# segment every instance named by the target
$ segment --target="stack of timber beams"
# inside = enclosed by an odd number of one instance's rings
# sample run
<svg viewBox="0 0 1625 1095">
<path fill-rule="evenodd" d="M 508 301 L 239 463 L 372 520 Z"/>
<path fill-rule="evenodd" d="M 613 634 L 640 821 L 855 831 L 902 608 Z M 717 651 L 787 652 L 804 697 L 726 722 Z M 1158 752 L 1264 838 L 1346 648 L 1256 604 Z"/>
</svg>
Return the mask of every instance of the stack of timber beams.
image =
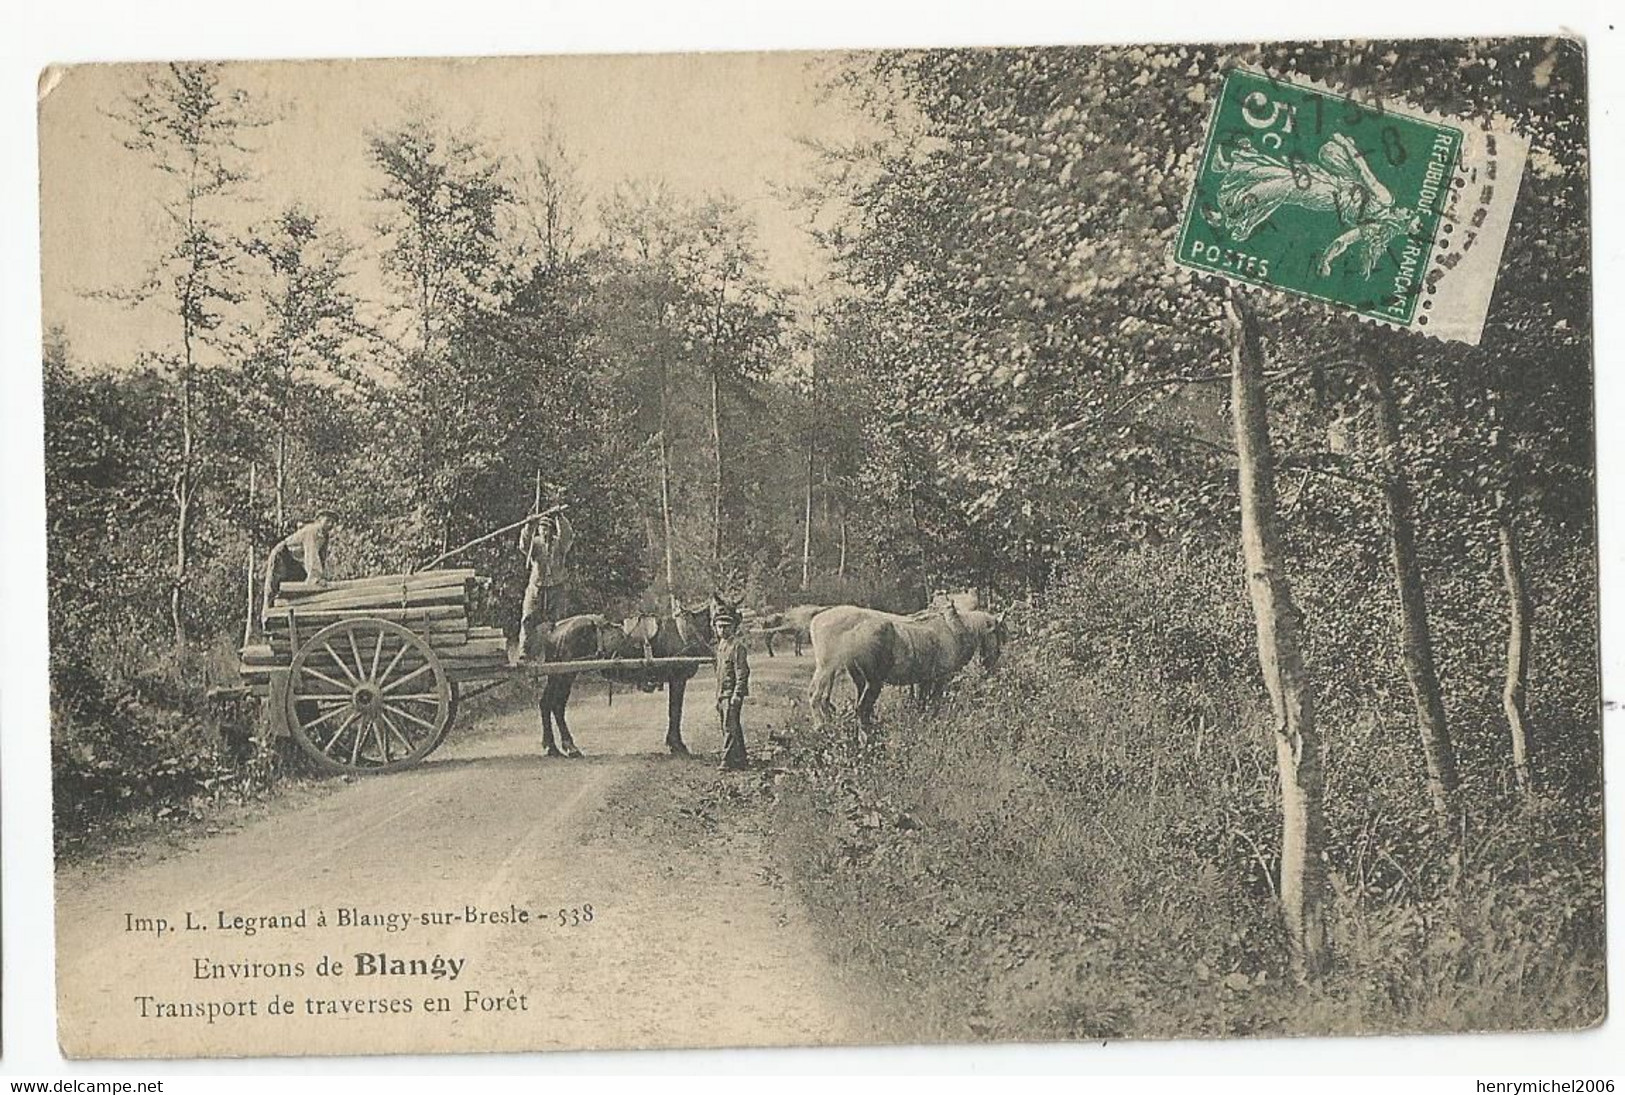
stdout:
<svg viewBox="0 0 1625 1095">
<path fill-rule="evenodd" d="M 450 677 L 459 680 L 495 678 L 504 675 L 509 663 L 506 638 L 500 628 L 470 628 L 468 618 L 468 586 L 475 576 L 474 570 L 443 570 L 316 583 L 284 582 L 265 622 L 266 641 L 241 649 L 242 676 L 254 692 L 267 695 L 271 671 L 289 667 L 298 647 L 328 625 L 352 618 L 387 620 L 411 630 L 432 647 Z"/>
</svg>

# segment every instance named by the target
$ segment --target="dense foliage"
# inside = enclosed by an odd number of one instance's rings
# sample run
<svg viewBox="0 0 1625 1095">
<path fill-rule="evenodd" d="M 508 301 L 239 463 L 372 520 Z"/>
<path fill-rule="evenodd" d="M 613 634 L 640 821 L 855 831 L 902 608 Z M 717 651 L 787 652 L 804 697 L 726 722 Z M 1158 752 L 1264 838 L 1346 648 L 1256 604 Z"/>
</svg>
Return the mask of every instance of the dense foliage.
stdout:
<svg viewBox="0 0 1625 1095">
<path fill-rule="evenodd" d="M 104 294 L 169 313 L 176 346 L 135 362 L 76 361 L 69 331 L 53 330 L 45 356 L 53 688 L 60 833 L 66 840 L 139 807 L 163 810 L 213 790 L 241 762 L 249 712 L 207 699 L 211 688 L 235 684 L 234 654 L 254 613 L 250 591 L 271 545 L 321 508 L 338 514 L 332 561 L 340 576 L 407 570 L 553 500 L 573 506 L 578 604 L 612 613 L 672 593 L 693 599 L 716 588 L 785 599 L 797 576 L 802 482 L 789 455 L 806 429 L 785 297 L 765 282 L 751 222 L 728 197 L 690 202 L 658 188 L 630 187 L 605 197 L 592 221 L 561 146 L 519 163 L 421 108 L 367 136 L 375 235 L 352 240 L 297 195 L 235 239 L 226 230 L 228 203 L 255 200 L 254 133 L 274 113 L 231 86 L 229 66 L 185 64 L 144 69 L 124 103 L 105 104 L 132 152 L 164 177 L 177 238 L 155 239 L 154 274 L 139 286 L 97 286 Z M 477 608 L 482 621 L 516 628 L 525 574 L 511 536 L 460 557 L 493 580 Z M 381 271 L 383 295 L 362 293 L 364 259 Z M 260 784 L 273 772 L 262 746 L 254 770 Z"/>
<path fill-rule="evenodd" d="M 1043 1032 L 1078 1037 L 1594 1022 L 1601 1014 L 1600 800 L 1583 51 L 1570 41 L 1524 41 L 910 52 L 852 59 L 835 78 L 887 127 L 881 139 L 831 157 L 831 174 L 853 188 L 852 216 L 833 243 L 853 284 L 841 325 L 872 401 L 858 474 L 879 506 L 861 540 L 891 564 L 915 557 L 955 580 L 1021 599 L 1022 654 L 1015 668 L 968 689 L 947 719 L 894 715 L 889 749 L 859 764 L 817 740 L 801 752 L 805 783 L 789 799 L 790 851 L 812 893 L 842 917 L 838 940 L 937 1009 L 935 1037 Z M 1326 748 L 1325 852 L 1336 972 L 1309 1001 L 1292 990 L 1276 913 L 1281 798 L 1237 542 L 1236 462 L 1225 418 L 1230 347 L 1220 286 L 1168 261 L 1213 93 L 1233 64 L 1306 75 L 1381 103 L 1402 101 L 1522 132 L 1533 146 L 1483 343 L 1472 350 L 1373 328 L 1267 293 L 1248 296 L 1262 321 L 1283 528 Z M 1515 581 L 1533 615 L 1526 701 L 1534 776 L 1519 793 L 1503 696 Z M 1434 679 L 1418 676 L 1400 637 L 1394 544 L 1401 530 L 1415 538 Z M 1462 794 L 1429 803 L 1422 740 L 1449 748 Z M 1451 738 L 1416 732 L 1430 690 Z"/>
</svg>

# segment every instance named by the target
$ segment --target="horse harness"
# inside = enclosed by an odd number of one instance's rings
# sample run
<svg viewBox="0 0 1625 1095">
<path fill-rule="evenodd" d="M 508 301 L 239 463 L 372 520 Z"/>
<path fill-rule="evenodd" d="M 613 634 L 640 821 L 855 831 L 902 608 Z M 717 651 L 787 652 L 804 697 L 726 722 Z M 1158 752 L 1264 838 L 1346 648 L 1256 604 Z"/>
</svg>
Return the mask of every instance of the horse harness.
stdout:
<svg viewBox="0 0 1625 1095">
<path fill-rule="evenodd" d="M 676 656 L 700 655 L 707 652 L 707 637 L 700 626 L 694 623 L 692 613 L 676 613 L 671 617 L 681 643 Z M 652 644 L 659 631 L 660 617 L 653 614 L 640 614 L 626 618 L 622 626 L 628 638 L 635 638 L 641 642 L 645 659 L 652 659 L 653 653 Z"/>
<path fill-rule="evenodd" d="M 674 614 L 673 621 L 683 645 L 679 648 L 679 656 L 696 655 L 709 652 L 709 637 L 701 627 L 693 622 L 693 614 L 686 612 Z"/>
</svg>

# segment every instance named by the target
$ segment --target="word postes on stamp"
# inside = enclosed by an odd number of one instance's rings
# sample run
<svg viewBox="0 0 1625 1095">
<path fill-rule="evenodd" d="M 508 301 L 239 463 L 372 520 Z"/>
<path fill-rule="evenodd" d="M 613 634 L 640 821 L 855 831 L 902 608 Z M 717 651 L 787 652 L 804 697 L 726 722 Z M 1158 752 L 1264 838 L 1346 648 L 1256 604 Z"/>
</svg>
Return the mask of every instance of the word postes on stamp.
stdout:
<svg viewBox="0 0 1625 1095">
<path fill-rule="evenodd" d="M 1375 101 L 1359 101 L 1316 86 L 1237 69 L 1229 72 L 1214 112 L 1179 240 L 1175 261 L 1191 268 L 1325 302 L 1382 323 L 1474 345 L 1480 338 L 1528 147 L 1517 137 Z"/>
</svg>

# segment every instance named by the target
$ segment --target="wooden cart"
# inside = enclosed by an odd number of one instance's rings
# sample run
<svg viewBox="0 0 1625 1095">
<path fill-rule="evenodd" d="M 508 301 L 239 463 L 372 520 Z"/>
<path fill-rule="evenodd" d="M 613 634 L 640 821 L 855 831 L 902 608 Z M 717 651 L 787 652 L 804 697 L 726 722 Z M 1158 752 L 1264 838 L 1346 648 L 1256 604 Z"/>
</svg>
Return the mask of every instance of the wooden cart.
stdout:
<svg viewBox="0 0 1625 1095">
<path fill-rule="evenodd" d="M 617 668 L 631 669 L 710 664 L 707 658 L 604 659 L 511 665 L 506 637 L 500 628 L 470 627 L 468 616 L 469 587 L 478 578 L 473 570 L 441 570 L 325 583 L 285 583 L 265 620 L 266 642 L 242 648 L 240 669 L 250 690 L 266 699 L 273 728 L 292 737 L 319 768 L 332 773 L 365 774 L 399 770 L 418 764 L 439 746 L 455 723 L 460 699 L 516 678 Z"/>
</svg>

